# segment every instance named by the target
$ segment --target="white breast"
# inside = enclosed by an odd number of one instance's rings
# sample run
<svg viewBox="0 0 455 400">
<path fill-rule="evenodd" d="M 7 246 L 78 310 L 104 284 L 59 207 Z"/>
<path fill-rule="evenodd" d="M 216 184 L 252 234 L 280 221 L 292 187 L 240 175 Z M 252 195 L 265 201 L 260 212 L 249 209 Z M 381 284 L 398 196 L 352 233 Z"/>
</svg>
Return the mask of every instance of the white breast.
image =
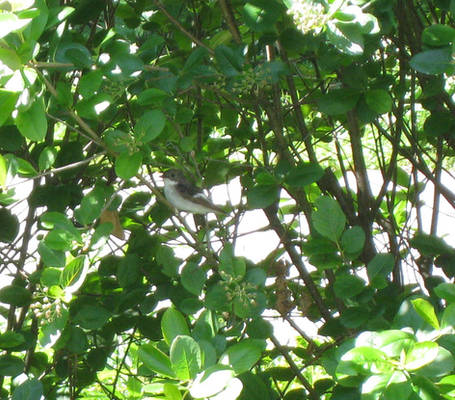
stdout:
<svg viewBox="0 0 455 400">
<path fill-rule="evenodd" d="M 164 187 L 164 193 L 166 198 L 173 206 L 179 210 L 195 213 L 207 213 L 213 211 L 209 208 L 205 207 L 201 204 L 194 203 L 181 196 L 179 192 L 176 189 L 176 185 L 168 180 L 164 179 L 165 186 Z M 203 198 L 208 201 L 208 199 L 201 192 L 195 196 Z"/>
</svg>

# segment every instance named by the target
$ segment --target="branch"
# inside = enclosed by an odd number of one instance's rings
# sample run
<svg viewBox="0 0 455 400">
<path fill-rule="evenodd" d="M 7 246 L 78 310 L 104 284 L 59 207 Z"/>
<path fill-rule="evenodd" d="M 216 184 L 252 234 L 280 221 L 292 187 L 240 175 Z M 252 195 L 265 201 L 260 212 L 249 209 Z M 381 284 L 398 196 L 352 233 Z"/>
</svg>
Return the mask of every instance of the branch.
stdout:
<svg viewBox="0 0 455 400">
<path fill-rule="evenodd" d="M 282 355 L 298 379 L 309 393 L 309 398 L 312 400 L 319 400 L 320 396 L 315 392 L 313 388 L 308 381 L 303 375 L 300 371 L 299 367 L 295 363 L 289 353 L 279 342 L 276 337 L 270 334 L 270 339 L 276 348 Z"/>
<path fill-rule="evenodd" d="M 240 35 L 236 22 L 232 12 L 231 6 L 229 0 L 219 0 L 220 7 L 230 32 L 234 39 L 236 43 L 240 44 L 242 42 L 241 39 Z"/>
<path fill-rule="evenodd" d="M 183 33 L 190 38 L 193 42 L 202 47 L 208 50 L 211 55 L 214 55 L 214 51 L 197 38 L 191 33 L 184 28 L 166 9 L 162 3 L 158 0 L 154 0 L 155 5 L 159 8 L 161 12 L 163 12 L 170 21 Z"/>
<path fill-rule="evenodd" d="M 84 129 L 93 141 L 102 147 L 105 148 L 104 144 L 98 136 L 95 131 L 93 131 L 91 127 L 76 114 L 73 110 L 69 109 L 68 111 L 72 118 L 76 120 L 80 126 Z M 40 77 L 43 81 L 48 89 L 55 98 L 59 97 L 57 91 L 54 87 L 42 73 L 40 70 L 35 68 L 35 70 Z"/>
<path fill-rule="evenodd" d="M 273 205 L 264 209 L 264 211 L 269 221 L 271 227 L 277 234 L 283 244 L 293 263 L 309 291 L 315 303 L 324 319 L 328 321 L 332 319 L 332 316 L 328 308 L 325 306 L 324 301 L 303 262 L 302 257 L 296 250 L 289 237 L 288 234 L 280 222 L 276 214 L 276 211 L 272 209 Z"/>
</svg>

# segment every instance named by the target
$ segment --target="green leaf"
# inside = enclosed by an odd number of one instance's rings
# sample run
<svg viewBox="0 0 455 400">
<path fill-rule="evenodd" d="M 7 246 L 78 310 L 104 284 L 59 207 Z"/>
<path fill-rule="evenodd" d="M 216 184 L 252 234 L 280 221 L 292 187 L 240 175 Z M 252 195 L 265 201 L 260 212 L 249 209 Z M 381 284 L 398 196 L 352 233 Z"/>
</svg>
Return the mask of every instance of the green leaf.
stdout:
<svg viewBox="0 0 455 400">
<path fill-rule="evenodd" d="M 245 260 L 241 258 L 234 257 L 233 249 L 230 244 L 226 244 L 220 254 L 220 263 L 218 268 L 220 272 L 222 279 L 227 280 L 234 279 L 243 278 L 246 272 L 246 267 Z"/>
<path fill-rule="evenodd" d="M 57 155 L 57 151 L 55 147 L 51 146 L 46 146 L 42 151 L 40 154 L 38 162 L 39 170 L 42 171 L 49 169 L 54 165 Z"/>
<path fill-rule="evenodd" d="M 437 110 L 432 110 L 431 114 L 426 118 L 424 125 L 424 133 L 430 137 L 438 137 L 447 133 L 451 130 L 454 124 L 452 116 L 450 112 L 441 111 Z"/>
<path fill-rule="evenodd" d="M 445 243 L 443 239 L 432 235 L 422 234 L 416 234 L 410 241 L 410 245 L 418 250 L 422 255 L 426 255 L 433 256 L 445 253 L 453 253 L 453 249 Z"/>
<path fill-rule="evenodd" d="M 422 41 L 426 46 L 440 47 L 448 45 L 452 43 L 455 39 L 455 29 L 447 25 L 438 24 L 434 24 L 426 28 L 425 28 L 422 34 Z"/>
<path fill-rule="evenodd" d="M 195 263 L 188 262 L 183 268 L 181 274 L 181 281 L 184 288 L 194 295 L 199 296 L 203 288 L 207 278 L 205 271 Z"/>
<path fill-rule="evenodd" d="M 193 398 L 198 399 L 211 397 L 221 392 L 230 385 L 234 378 L 234 371 L 227 366 L 215 365 L 210 367 L 209 367 L 197 376 L 197 377 L 193 382 L 190 388 L 190 393 Z M 238 396 L 225 398 L 234 399 Z"/>
<path fill-rule="evenodd" d="M 0 154 L 0 187 L 1 187 L 5 184 L 7 176 L 8 170 L 8 166 L 6 161 L 4 157 Z"/>
<path fill-rule="evenodd" d="M 55 59 L 57 62 L 74 64 L 75 67 L 80 68 L 89 68 L 92 64 L 91 55 L 89 51 L 86 47 L 79 43 L 75 42 L 61 42 L 56 52 Z"/>
<path fill-rule="evenodd" d="M 431 303 L 424 299 L 417 299 L 411 300 L 413 306 L 417 313 L 429 324 L 435 329 L 439 329 L 439 322 L 436 315 L 433 307 Z"/>
<path fill-rule="evenodd" d="M 156 138 L 161 134 L 165 126 L 166 122 L 166 117 L 162 111 L 155 109 L 144 113 L 137 122 L 134 128 L 134 133 L 138 141 L 142 143 L 147 143 Z"/>
<path fill-rule="evenodd" d="M 341 239 L 341 245 L 344 251 L 349 255 L 354 255 L 361 252 L 364 246 L 365 240 L 365 233 L 363 229 L 359 226 L 354 226 L 350 228 L 343 232 Z"/>
<path fill-rule="evenodd" d="M 448 371 L 453 371 L 455 365 L 455 361 L 452 353 L 448 350 L 441 346 L 439 346 L 437 356 L 435 360 L 419 369 L 418 373 L 423 376 L 427 377 L 431 379 L 440 378 L 447 375 Z"/>
<path fill-rule="evenodd" d="M 16 215 L 12 214 L 9 209 L 1 207 L 0 210 L 0 242 L 7 243 L 12 243 L 18 235 L 19 231 L 19 221 Z"/>
<path fill-rule="evenodd" d="M 411 381 L 408 379 L 407 375 L 400 371 L 395 371 L 387 380 L 387 386 L 384 391 L 384 400 L 405 399 L 409 399 L 413 389 Z"/>
<path fill-rule="evenodd" d="M 382 89 L 373 89 L 368 91 L 365 95 L 365 99 L 367 104 L 369 108 L 378 114 L 382 114 L 387 113 L 391 111 L 393 102 L 388 92 Z"/>
<path fill-rule="evenodd" d="M 0 48 L 0 61 L 7 66 L 12 70 L 17 70 L 21 68 L 22 64 L 21 60 L 15 51 L 5 48 Z"/>
<path fill-rule="evenodd" d="M 264 286 L 266 282 L 267 276 L 266 272 L 261 268 L 249 268 L 246 275 L 245 280 L 247 282 L 257 287 Z M 244 272 L 243 273 L 241 276 L 243 276 Z"/>
<path fill-rule="evenodd" d="M 172 364 L 172 368 L 175 373 L 177 378 L 181 380 L 185 380 L 194 379 L 201 368 L 202 364 L 202 356 L 201 349 L 196 341 L 191 336 L 179 335 L 173 340 L 170 349 L 170 359 Z"/>
<path fill-rule="evenodd" d="M 77 241 L 82 244 L 82 237 L 80 231 L 74 227 L 73 223 L 62 213 L 58 212 L 47 212 L 40 216 L 40 219 L 45 228 L 50 229 L 56 228 L 67 232 Z"/>
<path fill-rule="evenodd" d="M 14 306 L 18 307 L 22 307 L 31 303 L 32 297 L 31 293 L 25 288 L 20 286 L 13 285 L 9 285 L 4 287 L 0 289 L 0 302 Z"/>
<path fill-rule="evenodd" d="M 449 304 L 445 309 L 442 315 L 441 320 L 441 328 L 443 329 L 448 327 L 450 328 L 454 326 L 455 326 L 455 304 Z"/>
<path fill-rule="evenodd" d="M 167 276 L 172 277 L 176 277 L 178 274 L 178 268 L 182 261 L 175 256 L 173 249 L 167 246 L 162 245 L 158 249 L 156 256 L 157 262 L 162 268 L 162 272 Z"/>
<path fill-rule="evenodd" d="M 72 246 L 72 241 L 73 237 L 66 231 L 56 228 L 55 228 L 46 235 L 44 242 L 50 249 L 59 251 L 66 251 L 71 250 Z"/>
<path fill-rule="evenodd" d="M 367 322 L 371 315 L 369 309 L 362 307 L 349 307 L 344 310 L 340 318 L 340 322 L 346 327 L 350 329 L 355 329 L 360 327 Z"/>
<path fill-rule="evenodd" d="M 339 380 L 348 376 L 367 375 L 376 374 L 387 371 L 392 370 L 392 364 L 389 363 L 387 355 L 383 352 L 375 348 L 363 346 L 359 346 L 350 350 L 343 355 L 336 369 L 336 374 Z"/>
<path fill-rule="evenodd" d="M 76 210 L 76 216 L 79 222 L 80 222 L 84 225 L 87 225 L 91 223 L 100 216 L 105 203 L 105 190 L 101 187 L 97 186 L 83 198 L 80 205 L 80 208 Z"/>
<path fill-rule="evenodd" d="M 174 338 L 180 335 L 189 336 L 190 334 L 187 323 L 183 315 L 179 311 L 174 308 L 168 308 L 164 313 L 162 317 L 161 324 L 161 328 L 163 336 L 166 342 L 169 346 L 173 342 Z"/>
<path fill-rule="evenodd" d="M 83 75 L 79 82 L 79 87 L 78 85 L 79 93 L 84 97 L 89 97 L 98 91 L 102 83 L 103 77 L 102 71 L 98 70 L 91 70 Z"/>
<path fill-rule="evenodd" d="M 9 91 L 5 89 L 0 89 L 0 127 L 10 118 L 11 114 L 15 107 L 16 102 L 20 94 L 21 93 Z"/>
<path fill-rule="evenodd" d="M 9 355 L 0 356 L 0 375 L 5 376 L 10 376 L 14 377 L 22 373 L 25 367 L 23 360 L 17 357 Z"/>
<path fill-rule="evenodd" d="M 301 187 L 305 186 L 318 181 L 324 175 L 324 171 L 322 167 L 318 164 L 314 163 L 301 163 L 290 170 L 286 175 L 284 182 L 290 186 Z"/>
<path fill-rule="evenodd" d="M 16 170 L 19 175 L 25 177 L 33 177 L 37 175 L 37 172 L 31 164 L 31 163 L 19 157 L 14 157 L 14 161 L 16 164 Z"/>
<path fill-rule="evenodd" d="M 446 300 L 447 302 L 451 303 L 455 302 L 455 284 L 451 283 L 440 283 L 434 290 L 437 296 L 441 298 Z"/>
<path fill-rule="evenodd" d="M 363 35 L 365 30 L 358 24 L 356 22 L 352 23 L 346 23 L 341 21 L 337 22 L 331 20 L 327 25 L 327 38 L 336 48 L 347 55 L 356 56 L 363 54 L 365 43 Z"/>
<path fill-rule="evenodd" d="M 247 190 L 247 197 L 248 205 L 251 209 L 255 209 L 264 208 L 271 205 L 277 201 L 278 201 L 280 191 L 278 185 L 257 185 Z"/>
<path fill-rule="evenodd" d="M 77 102 L 76 109 L 79 116 L 83 118 L 95 120 L 99 118 L 101 114 L 107 110 L 113 102 L 112 98 L 109 94 L 105 93 L 99 93 L 85 99 L 83 99 Z"/>
<path fill-rule="evenodd" d="M 330 91 L 326 94 L 322 95 L 317 101 L 320 111 L 329 115 L 335 115 L 344 114 L 353 109 L 357 103 L 360 97 L 360 93 L 358 91 L 351 89 L 338 89 Z"/>
<path fill-rule="evenodd" d="M 455 254 L 451 253 L 445 253 L 447 254 L 442 254 L 435 259 L 435 265 L 443 270 L 444 274 L 449 278 L 451 278 L 455 277 Z"/>
<path fill-rule="evenodd" d="M 247 294 L 247 296 L 235 296 L 233 300 L 233 306 L 234 312 L 238 317 L 243 318 L 252 317 L 256 317 L 262 314 L 266 307 L 267 303 L 267 298 L 262 291 L 254 290 L 250 290 Z"/>
<path fill-rule="evenodd" d="M 274 26 L 281 14 L 283 10 L 283 6 L 278 2 L 263 0 L 249 0 L 244 6 L 241 13 L 244 23 L 254 32 L 274 32 L 275 28 Z"/>
<path fill-rule="evenodd" d="M 138 104 L 145 106 L 156 106 L 162 104 L 163 100 L 169 97 L 168 93 L 160 89 L 154 88 L 150 88 L 143 91 L 137 96 Z M 158 110 L 152 110 L 155 111 L 160 111 Z M 164 118 L 164 113 L 163 116 Z M 165 122 L 165 117 L 164 120 Z"/>
<path fill-rule="evenodd" d="M 27 11 L 31 13 L 34 12 L 39 12 L 39 14 L 33 17 L 32 22 L 26 28 L 23 33 L 26 42 L 31 42 L 33 43 L 37 41 L 45 30 L 48 21 L 49 15 L 49 10 L 46 4 L 45 0 L 37 0 L 33 2 L 34 8 Z M 31 0 L 13 1 L 17 6 L 18 2 L 21 6 L 21 7 L 28 8 Z M 61 14 L 59 12 L 59 17 Z M 32 17 L 32 15 L 29 16 Z"/>
<path fill-rule="evenodd" d="M 394 265 L 395 261 L 393 255 L 386 253 L 376 254 L 371 261 L 367 264 L 367 273 L 369 280 L 371 286 L 381 289 L 387 286 L 387 279 L 388 275 L 392 272 Z"/>
<path fill-rule="evenodd" d="M 116 159 L 115 164 L 115 171 L 118 177 L 122 179 L 127 180 L 131 178 L 137 174 L 142 164 L 142 159 L 143 157 L 141 152 L 137 152 L 132 154 L 124 153 L 120 154 Z"/>
<path fill-rule="evenodd" d="M 48 267 L 65 267 L 65 256 L 64 252 L 60 251 L 56 251 L 49 248 L 42 240 L 38 246 L 38 253 L 40 254 L 43 264 Z"/>
<path fill-rule="evenodd" d="M 220 358 L 220 363 L 222 364 L 231 366 L 237 375 L 245 372 L 251 369 L 259 360 L 265 347 L 265 343 L 263 340 L 255 339 L 245 339 L 231 346 L 224 352 Z"/>
<path fill-rule="evenodd" d="M 28 109 L 19 109 L 16 119 L 16 125 L 20 132 L 24 137 L 33 141 L 41 141 L 45 138 L 47 131 L 47 121 L 43 99 L 41 98 L 37 98 L 32 103 Z"/>
<path fill-rule="evenodd" d="M 111 313 L 103 307 L 96 305 L 83 305 L 77 313 L 74 318 L 74 322 L 79 324 L 82 328 L 92 330 L 96 330 L 102 328 L 107 322 L 111 316 Z"/>
<path fill-rule="evenodd" d="M 43 387 L 40 381 L 36 379 L 28 379 L 15 388 L 13 393 L 12 400 L 40 400 L 43 393 Z"/>
<path fill-rule="evenodd" d="M 163 389 L 164 389 L 164 393 L 166 397 L 166 400 L 182 400 L 183 398 L 181 393 L 177 386 L 171 383 L 165 383 Z"/>
<path fill-rule="evenodd" d="M 21 333 L 10 331 L 6 331 L 6 332 L 0 335 L 0 348 L 3 349 L 10 349 L 16 347 L 25 343 L 25 339 L 23 335 Z"/>
<path fill-rule="evenodd" d="M 25 144 L 25 140 L 15 125 L 8 125 L 0 128 L 0 149 L 4 151 L 13 152 L 19 151 L 24 144 Z M 0 115 L 2 115 L 2 109 L 0 109 Z M 0 106 L 2 105 L 0 101 Z M 7 159 L 7 157 L 4 158 Z"/>
<path fill-rule="evenodd" d="M 454 68 L 452 64 L 452 54 L 450 48 L 444 48 L 440 49 L 427 50 L 413 56 L 410 61 L 410 66 L 417 71 L 423 73 L 433 75 L 447 73 L 451 74 Z"/>
<path fill-rule="evenodd" d="M 438 344 L 434 342 L 420 342 L 415 344 L 415 345 L 406 356 L 404 368 L 410 371 L 419 369 L 435 360 L 438 354 Z"/>
<path fill-rule="evenodd" d="M 166 377 L 175 378 L 175 374 L 172 368 L 170 360 L 168 356 L 159 350 L 152 344 L 146 344 L 139 347 L 138 354 L 139 358 L 144 364 L 148 369 Z"/>
<path fill-rule="evenodd" d="M 20 19 L 14 14 L 9 12 L 3 11 L 0 15 L 0 39 L 12 32 L 18 31 L 25 26 L 30 23 L 31 19 L 27 18 L 28 19 Z"/>
<path fill-rule="evenodd" d="M 78 282 L 81 277 L 84 270 L 85 260 L 86 256 L 78 256 L 71 261 L 68 265 L 67 264 L 61 273 L 59 283 L 62 288 L 65 288 L 74 285 Z"/>
<path fill-rule="evenodd" d="M 354 297 L 362 292 L 365 288 L 365 284 L 364 280 L 357 276 L 348 274 L 344 274 L 337 277 L 334 284 L 334 291 L 337 297 L 342 299 L 346 299 Z"/>
<path fill-rule="evenodd" d="M 266 339 L 270 337 L 273 333 L 273 327 L 271 323 L 267 321 L 260 317 L 258 317 L 251 320 L 247 325 L 246 331 L 249 337 L 255 339 Z"/>
<path fill-rule="evenodd" d="M 317 210 L 313 212 L 312 217 L 313 224 L 318 233 L 334 242 L 338 242 L 339 239 L 345 227 L 346 222 L 346 218 L 338 203 L 332 198 L 326 196 L 322 196 L 317 199 L 315 203 Z"/>
<path fill-rule="evenodd" d="M 40 282 L 42 286 L 49 287 L 54 286 L 59 284 L 62 271 L 60 269 L 52 267 L 46 267 L 42 272 L 40 278 Z"/>
<path fill-rule="evenodd" d="M 51 314 L 50 318 L 43 320 L 42 324 L 40 328 L 39 339 L 39 343 L 43 346 L 45 346 L 55 341 L 55 337 L 59 337 L 68 320 L 69 314 L 66 308 L 62 307 L 60 310 Z"/>
<path fill-rule="evenodd" d="M 399 357 L 402 352 L 407 352 L 417 341 L 416 337 L 410 333 L 400 330 L 392 329 L 379 332 L 372 332 L 364 331 L 356 340 L 355 345 L 361 347 L 376 347 L 390 357 Z"/>
<path fill-rule="evenodd" d="M 229 47 L 224 45 L 219 45 L 215 50 L 215 57 L 218 65 L 223 74 L 229 77 L 236 76 L 242 70 L 242 66 L 244 61 L 244 57 L 240 52 Z"/>
<path fill-rule="evenodd" d="M 231 310 L 232 306 L 225 286 L 218 283 L 215 285 L 208 288 L 207 293 L 205 299 L 206 306 L 210 309 L 218 311 L 224 311 Z"/>
</svg>

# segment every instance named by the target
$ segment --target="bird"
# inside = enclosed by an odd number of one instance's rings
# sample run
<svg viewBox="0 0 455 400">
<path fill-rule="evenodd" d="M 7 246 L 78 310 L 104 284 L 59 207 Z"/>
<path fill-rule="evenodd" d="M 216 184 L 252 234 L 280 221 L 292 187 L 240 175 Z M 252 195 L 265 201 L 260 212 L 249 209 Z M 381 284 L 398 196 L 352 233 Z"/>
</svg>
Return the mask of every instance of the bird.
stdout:
<svg viewBox="0 0 455 400">
<path fill-rule="evenodd" d="M 181 170 L 177 169 L 169 169 L 163 173 L 164 187 L 164 193 L 166 198 L 177 210 L 182 211 L 190 212 L 194 214 L 202 214 L 213 213 L 220 214 L 224 213 L 224 210 L 211 202 L 201 189 L 189 181 Z"/>
</svg>

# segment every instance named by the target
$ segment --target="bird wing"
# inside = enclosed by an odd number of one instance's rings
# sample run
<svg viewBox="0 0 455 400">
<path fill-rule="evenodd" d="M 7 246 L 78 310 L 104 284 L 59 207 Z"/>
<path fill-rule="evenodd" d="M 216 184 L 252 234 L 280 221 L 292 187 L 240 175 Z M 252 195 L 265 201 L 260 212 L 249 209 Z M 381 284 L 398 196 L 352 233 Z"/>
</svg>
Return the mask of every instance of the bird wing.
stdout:
<svg viewBox="0 0 455 400">
<path fill-rule="evenodd" d="M 177 185 L 177 190 L 178 188 L 179 192 L 189 196 L 195 196 L 199 194 L 203 194 L 202 190 L 196 186 L 190 183 L 186 183 L 180 182 Z"/>
</svg>

